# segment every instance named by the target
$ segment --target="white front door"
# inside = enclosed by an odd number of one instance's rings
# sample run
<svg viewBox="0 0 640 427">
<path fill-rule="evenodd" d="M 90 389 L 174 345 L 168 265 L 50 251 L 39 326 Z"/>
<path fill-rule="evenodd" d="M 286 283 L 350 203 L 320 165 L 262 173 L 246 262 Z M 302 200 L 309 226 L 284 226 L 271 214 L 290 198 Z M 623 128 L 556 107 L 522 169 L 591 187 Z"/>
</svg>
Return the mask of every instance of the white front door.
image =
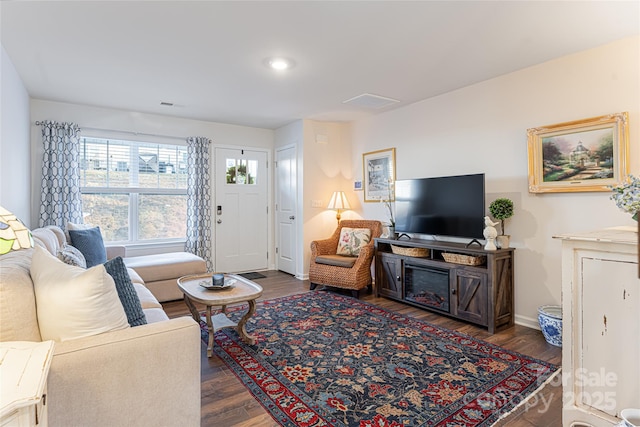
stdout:
<svg viewBox="0 0 640 427">
<path fill-rule="evenodd" d="M 286 148 L 279 149 L 276 154 L 276 209 L 277 227 L 276 231 L 277 235 L 276 239 L 277 243 L 277 269 L 295 275 L 296 273 L 296 243 L 297 239 L 296 224 L 296 210 L 297 206 L 296 187 L 296 151 L 294 146 Z"/>
<path fill-rule="evenodd" d="M 239 272 L 268 269 L 268 243 L 267 234 L 268 230 L 267 163 L 267 153 L 262 151 L 242 149 L 215 148 L 215 201 L 214 205 L 215 241 L 215 270 L 221 272 Z"/>
</svg>

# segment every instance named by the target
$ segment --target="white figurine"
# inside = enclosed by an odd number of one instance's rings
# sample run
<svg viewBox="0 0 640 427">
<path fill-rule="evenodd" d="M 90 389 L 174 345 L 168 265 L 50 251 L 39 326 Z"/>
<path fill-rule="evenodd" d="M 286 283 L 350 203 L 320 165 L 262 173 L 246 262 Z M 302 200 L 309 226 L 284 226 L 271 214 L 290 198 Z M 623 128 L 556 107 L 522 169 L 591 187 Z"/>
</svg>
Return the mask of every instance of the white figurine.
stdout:
<svg viewBox="0 0 640 427">
<path fill-rule="evenodd" d="M 485 250 L 498 250 L 495 244 L 495 240 L 497 236 L 497 230 L 493 227 L 499 223 L 497 222 L 492 222 L 489 216 L 485 216 L 485 227 L 483 233 L 486 240 L 486 243 L 484 247 Z"/>
</svg>

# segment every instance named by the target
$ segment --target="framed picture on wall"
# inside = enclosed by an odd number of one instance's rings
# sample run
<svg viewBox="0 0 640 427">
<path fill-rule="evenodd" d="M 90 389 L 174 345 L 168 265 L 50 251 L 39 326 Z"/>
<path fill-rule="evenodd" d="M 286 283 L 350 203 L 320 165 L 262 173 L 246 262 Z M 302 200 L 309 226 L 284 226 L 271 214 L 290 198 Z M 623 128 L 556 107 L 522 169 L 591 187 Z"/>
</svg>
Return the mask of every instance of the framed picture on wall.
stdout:
<svg viewBox="0 0 640 427">
<path fill-rule="evenodd" d="M 528 129 L 529 191 L 533 193 L 564 192 L 611 191 L 611 187 L 623 183 L 629 171 L 628 158 L 629 154 L 628 113 L 624 112 L 580 120 Z"/>
<path fill-rule="evenodd" d="M 364 201 L 367 202 L 394 201 L 393 184 L 395 180 L 395 147 L 389 149 L 381 150 L 365 153 L 363 155 L 363 173 Z"/>
</svg>

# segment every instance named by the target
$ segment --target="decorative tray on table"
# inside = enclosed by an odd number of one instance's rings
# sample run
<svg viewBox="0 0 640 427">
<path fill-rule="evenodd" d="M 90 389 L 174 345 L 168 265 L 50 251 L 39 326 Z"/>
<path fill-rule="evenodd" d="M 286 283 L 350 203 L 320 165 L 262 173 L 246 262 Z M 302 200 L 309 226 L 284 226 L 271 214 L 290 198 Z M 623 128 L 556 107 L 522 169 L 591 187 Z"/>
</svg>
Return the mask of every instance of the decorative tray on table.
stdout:
<svg viewBox="0 0 640 427">
<path fill-rule="evenodd" d="M 208 290 L 222 290 L 231 288 L 235 285 L 236 281 L 236 279 L 226 279 L 223 284 L 224 285 L 219 286 L 215 285 L 212 284 L 211 280 L 203 280 L 199 282 L 200 286 Z"/>
</svg>

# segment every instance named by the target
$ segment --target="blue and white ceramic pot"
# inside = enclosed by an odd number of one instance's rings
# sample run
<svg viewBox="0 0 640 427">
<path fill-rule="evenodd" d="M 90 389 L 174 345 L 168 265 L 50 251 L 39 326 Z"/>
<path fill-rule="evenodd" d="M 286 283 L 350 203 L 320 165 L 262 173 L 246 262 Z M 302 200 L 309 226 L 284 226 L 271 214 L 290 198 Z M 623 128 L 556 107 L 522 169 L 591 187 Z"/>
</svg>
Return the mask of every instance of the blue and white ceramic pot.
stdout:
<svg viewBox="0 0 640 427">
<path fill-rule="evenodd" d="M 552 345 L 560 347 L 562 346 L 562 310 L 561 306 L 555 305 L 546 305 L 538 307 L 538 319 L 541 330 L 547 342 Z"/>
</svg>

